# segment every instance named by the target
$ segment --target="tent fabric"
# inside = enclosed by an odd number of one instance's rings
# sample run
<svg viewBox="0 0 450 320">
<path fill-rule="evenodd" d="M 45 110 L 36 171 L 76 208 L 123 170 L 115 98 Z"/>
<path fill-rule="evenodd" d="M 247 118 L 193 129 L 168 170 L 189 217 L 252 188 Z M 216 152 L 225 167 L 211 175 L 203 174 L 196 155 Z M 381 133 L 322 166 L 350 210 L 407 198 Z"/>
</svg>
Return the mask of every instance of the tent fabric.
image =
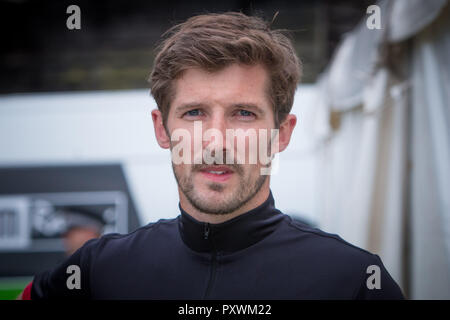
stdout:
<svg viewBox="0 0 450 320">
<path fill-rule="evenodd" d="M 364 20 L 343 41 L 326 72 L 321 76 L 317 113 L 323 119 L 315 121 L 320 126 L 315 132 L 323 137 L 320 156 L 319 211 L 319 225 L 326 231 L 340 234 L 344 239 L 380 255 L 389 271 L 409 298 L 450 298 L 450 212 L 448 192 L 450 188 L 450 120 L 449 99 L 450 7 L 443 0 L 424 1 L 383 1 L 379 3 L 384 21 L 383 29 L 378 32 L 367 28 Z"/>
<path fill-rule="evenodd" d="M 433 0 L 429 1 L 413 0 L 402 0 L 392 1 L 379 1 L 381 29 L 369 29 L 366 24 L 366 19 L 363 19 L 355 29 L 347 35 L 337 50 L 330 65 L 325 77 L 320 80 L 325 82 L 330 102 L 330 107 L 340 111 L 351 109 L 362 103 L 364 89 L 368 84 L 379 65 L 383 63 L 383 44 L 394 42 L 404 41 L 419 32 L 435 19 L 448 0 Z"/>
<path fill-rule="evenodd" d="M 442 9 L 446 4 L 448 0 L 434 0 L 430 1 L 416 0 L 395 0 L 392 4 L 392 9 L 389 15 L 389 27 L 388 38 L 390 42 L 396 42 L 403 41 L 413 36 L 425 28 L 429 24 L 434 21 Z"/>
<path fill-rule="evenodd" d="M 412 153 L 413 165 L 411 174 L 412 190 L 411 200 L 412 236 L 412 275 L 413 279 L 412 288 L 413 296 L 420 299 L 433 298 L 437 299 L 450 298 L 450 157 L 450 66 L 449 62 L 450 52 L 450 11 L 447 7 L 442 16 L 429 28 L 417 36 L 414 40 L 413 46 L 412 69 L 411 79 L 413 88 L 412 103 Z"/>
<path fill-rule="evenodd" d="M 359 246 L 380 254 L 387 268 L 395 280 L 402 286 L 402 259 L 397 259 L 401 256 L 403 233 L 402 222 L 405 175 L 404 171 L 407 127 L 406 122 L 406 111 L 407 91 L 402 82 L 390 89 L 385 85 L 385 91 L 381 92 L 385 106 L 381 112 L 371 114 L 364 113 L 362 109 L 343 115 L 340 129 L 330 140 L 322 155 L 322 187 L 327 190 L 324 194 L 324 206 L 321 211 L 320 225 L 328 231 L 340 234 L 346 240 Z M 373 94 L 365 94 L 368 99 Z"/>
</svg>

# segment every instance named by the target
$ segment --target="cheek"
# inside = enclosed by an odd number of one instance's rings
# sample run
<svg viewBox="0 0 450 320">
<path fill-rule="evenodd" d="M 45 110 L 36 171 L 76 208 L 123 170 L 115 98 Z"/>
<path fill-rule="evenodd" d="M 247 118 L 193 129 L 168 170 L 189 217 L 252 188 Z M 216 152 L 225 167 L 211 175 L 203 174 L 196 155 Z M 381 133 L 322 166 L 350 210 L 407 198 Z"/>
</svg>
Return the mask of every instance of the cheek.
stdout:
<svg viewBox="0 0 450 320">
<path fill-rule="evenodd" d="M 178 173 L 186 174 L 190 172 L 191 170 L 190 166 L 188 165 L 183 164 L 173 165 L 175 171 Z"/>
<path fill-rule="evenodd" d="M 260 174 L 260 165 L 258 164 L 247 164 L 243 165 L 240 165 L 241 171 L 240 179 L 245 180 L 243 181 L 247 182 L 251 181 L 257 178 Z"/>
</svg>

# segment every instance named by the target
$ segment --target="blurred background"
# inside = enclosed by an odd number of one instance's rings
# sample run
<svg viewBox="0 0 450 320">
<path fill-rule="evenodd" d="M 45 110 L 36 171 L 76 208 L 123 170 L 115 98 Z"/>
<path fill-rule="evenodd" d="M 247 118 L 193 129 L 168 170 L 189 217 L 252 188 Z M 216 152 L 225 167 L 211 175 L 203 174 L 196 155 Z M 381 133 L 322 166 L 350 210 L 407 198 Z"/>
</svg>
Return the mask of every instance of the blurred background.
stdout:
<svg viewBox="0 0 450 320">
<path fill-rule="evenodd" d="M 279 156 L 279 168 L 271 179 L 271 186 L 278 208 L 295 218 L 340 236 L 349 242 L 379 255 L 390 273 L 409 299 L 450 299 L 450 63 L 450 8 L 447 0 L 397 0 L 373 1 L 360 0 L 272 1 L 62 1 L 0 0 L 0 32 L 2 43 L 0 50 L 0 299 L 14 299 L 35 274 L 53 266 L 89 239 L 111 232 L 125 233 L 162 218 L 173 218 L 179 214 L 177 188 L 171 169 L 169 152 L 159 148 L 155 140 L 150 112 L 156 105 L 149 93 L 147 80 L 152 67 L 155 47 L 167 28 L 196 14 L 211 12 L 240 11 L 270 20 L 279 11 L 272 28 L 290 30 L 297 51 L 304 64 L 303 80 L 297 91 L 292 111 L 299 119 L 289 148 Z M 81 29 L 68 30 L 66 23 L 71 14 L 65 10 L 75 3 L 81 10 Z"/>
</svg>

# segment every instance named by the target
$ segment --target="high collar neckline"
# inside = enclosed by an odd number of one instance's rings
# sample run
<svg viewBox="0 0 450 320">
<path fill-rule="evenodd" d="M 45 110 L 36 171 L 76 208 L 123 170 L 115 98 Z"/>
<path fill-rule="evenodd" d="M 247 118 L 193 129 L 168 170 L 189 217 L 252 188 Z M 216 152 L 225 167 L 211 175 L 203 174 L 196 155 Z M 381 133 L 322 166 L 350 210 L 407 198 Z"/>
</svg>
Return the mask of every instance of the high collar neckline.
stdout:
<svg viewBox="0 0 450 320">
<path fill-rule="evenodd" d="M 179 205 L 181 213 L 179 217 L 179 230 L 184 243 L 194 251 L 203 252 L 224 252 L 228 253 L 241 250 L 254 244 L 270 234 L 275 230 L 276 226 L 282 219 L 282 213 L 275 208 L 273 197 L 271 191 L 266 201 L 257 207 L 236 217 L 222 223 L 215 224 L 198 221 L 189 214 Z"/>
</svg>

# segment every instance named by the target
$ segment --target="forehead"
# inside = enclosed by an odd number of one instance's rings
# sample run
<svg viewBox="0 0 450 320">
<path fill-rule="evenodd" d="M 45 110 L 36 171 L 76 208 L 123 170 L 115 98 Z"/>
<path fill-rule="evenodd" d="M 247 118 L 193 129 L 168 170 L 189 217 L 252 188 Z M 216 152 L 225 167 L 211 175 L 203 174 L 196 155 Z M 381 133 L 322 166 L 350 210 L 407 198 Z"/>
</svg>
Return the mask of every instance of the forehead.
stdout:
<svg viewBox="0 0 450 320">
<path fill-rule="evenodd" d="M 175 91 L 171 106 L 174 107 L 193 102 L 201 102 L 206 104 L 215 105 L 215 104 L 224 106 L 235 103 L 244 102 L 256 104 L 262 108 L 270 108 L 268 93 L 269 76 L 265 68 L 260 65 L 253 65 L 253 66 L 233 64 L 221 70 L 214 72 L 209 72 L 203 69 L 197 68 L 188 69 L 175 81 L 174 86 Z"/>
</svg>

